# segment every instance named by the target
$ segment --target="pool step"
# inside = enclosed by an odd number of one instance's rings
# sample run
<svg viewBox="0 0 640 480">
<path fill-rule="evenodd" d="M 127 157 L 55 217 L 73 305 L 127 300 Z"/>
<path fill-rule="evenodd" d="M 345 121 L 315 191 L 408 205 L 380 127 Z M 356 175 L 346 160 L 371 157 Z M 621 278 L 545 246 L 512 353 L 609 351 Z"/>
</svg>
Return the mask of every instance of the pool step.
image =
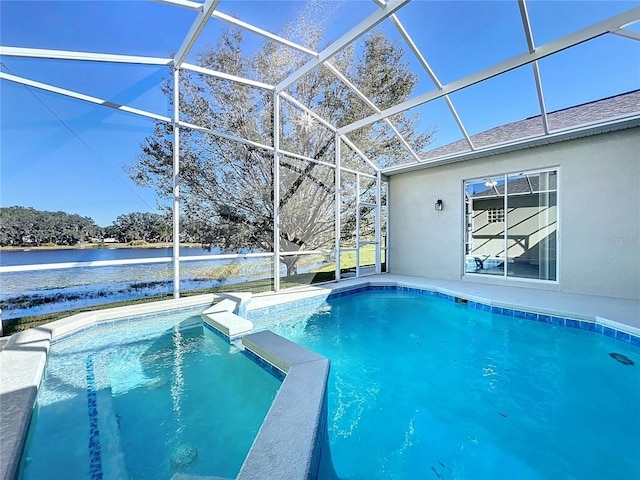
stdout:
<svg viewBox="0 0 640 480">
<path fill-rule="evenodd" d="M 213 305 L 202 312 L 203 315 L 207 315 L 222 312 L 229 312 L 234 313 L 238 305 L 237 302 L 231 299 L 224 299 L 219 302 Z"/>
<path fill-rule="evenodd" d="M 253 322 L 245 319 L 229 311 L 222 311 L 211 313 L 205 313 L 208 311 L 204 311 L 201 316 L 203 320 L 206 324 L 222 334 L 232 340 L 248 333 L 253 329 Z"/>
</svg>

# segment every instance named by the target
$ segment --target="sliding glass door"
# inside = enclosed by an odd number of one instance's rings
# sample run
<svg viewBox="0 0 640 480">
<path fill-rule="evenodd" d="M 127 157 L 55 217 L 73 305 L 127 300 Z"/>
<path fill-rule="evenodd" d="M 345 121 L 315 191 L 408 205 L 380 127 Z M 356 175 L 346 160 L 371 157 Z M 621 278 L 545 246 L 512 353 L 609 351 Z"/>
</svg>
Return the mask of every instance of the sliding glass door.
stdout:
<svg viewBox="0 0 640 480">
<path fill-rule="evenodd" d="M 557 205 L 558 177 L 556 169 L 503 175 L 465 181 L 465 273 L 553 281 L 557 280 L 557 242 L 558 214 Z"/>
</svg>

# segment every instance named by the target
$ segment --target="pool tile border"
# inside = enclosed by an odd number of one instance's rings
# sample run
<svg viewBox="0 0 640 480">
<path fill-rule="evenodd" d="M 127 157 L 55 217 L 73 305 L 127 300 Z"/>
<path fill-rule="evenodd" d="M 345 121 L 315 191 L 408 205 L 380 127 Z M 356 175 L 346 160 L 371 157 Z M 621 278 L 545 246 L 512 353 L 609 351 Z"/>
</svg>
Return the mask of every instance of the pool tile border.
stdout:
<svg viewBox="0 0 640 480">
<path fill-rule="evenodd" d="M 282 382 L 286 378 L 286 373 L 281 370 L 277 367 L 249 349 L 245 348 L 242 352 L 245 356 L 255 363 L 263 369 Z"/>
<path fill-rule="evenodd" d="M 163 316 L 172 312 L 188 311 L 192 310 L 194 315 L 199 314 L 201 309 L 206 307 L 207 304 L 188 307 L 179 307 L 162 311 L 145 314 L 134 315 L 106 320 L 96 321 L 83 326 L 75 330 L 56 336 L 50 340 L 50 344 L 54 345 L 59 342 L 67 339 L 73 336 L 93 329 L 97 327 L 114 325 L 126 323 L 131 323 L 143 320 L 149 320 L 155 317 Z M 191 324 L 184 325 L 183 328 L 188 328 L 201 325 L 200 319 L 199 319 Z"/>
<path fill-rule="evenodd" d="M 294 300 L 267 307 L 247 311 L 248 319 L 302 307 L 318 305 L 330 300 L 369 291 L 395 291 L 429 296 L 448 301 L 466 304 L 467 307 L 494 314 L 498 314 L 523 320 L 534 321 L 562 327 L 572 328 L 594 332 L 627 343 L 640 347 L 640 336 L 625 332 L 604 324 L 593 321 L 530 311 L 505 306 L 495 305 L 474 300 L 458 294 L 451 294 L 427 288 L 417 287 L 399 284 L 378 284 L 374 282 L 368 282 L 367 284 L 334 288 L 329 293 L 325 292 L 317 295 L 299 300 Z"/>
</svg>

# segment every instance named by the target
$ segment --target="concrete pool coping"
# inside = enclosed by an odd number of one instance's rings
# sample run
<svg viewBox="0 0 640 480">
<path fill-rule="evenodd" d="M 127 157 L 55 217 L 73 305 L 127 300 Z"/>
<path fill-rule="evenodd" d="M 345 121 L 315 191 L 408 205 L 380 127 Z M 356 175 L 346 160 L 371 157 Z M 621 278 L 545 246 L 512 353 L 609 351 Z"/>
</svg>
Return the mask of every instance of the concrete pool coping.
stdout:
<svg viewBox="0 0 640 480">
<path fill-rule="evenodd" d="M 238 313 L 243 316 L 259 315 L 282 305 L 326 299 L 329 295 L 369 286 L 411 288 L 433 292 L 485 306 L 531 312 L 579 320 L 611 328 L 636 338 L 640 337 L 640 301 L 540 290 L 529 288 L 382 274 L 368 277 L 288 290 L 274 294 L 244 295 L 205 295 L 91 312 L 76 315 L 13 335 L 0 353 L 0 393 L 2 405 L 0 423 L 2 439 L 0 443 L 0 480 L 13 480 L 51 341 L 101 322 L 173 309 L 206 304 L 221 298 L 231 298 L 238 302 Z M 324 434 L 326 418 L 326 381 L 329 370 L 329 360 L 267 331 L 247 334 L 242 341 L 243 347 L 287 374 L 237 478 L 246 479 L 260 477 L 268 473 L 271 478 L 295 479 L 312 478 L 318 466 L 320 442 Z"/>
</svg>

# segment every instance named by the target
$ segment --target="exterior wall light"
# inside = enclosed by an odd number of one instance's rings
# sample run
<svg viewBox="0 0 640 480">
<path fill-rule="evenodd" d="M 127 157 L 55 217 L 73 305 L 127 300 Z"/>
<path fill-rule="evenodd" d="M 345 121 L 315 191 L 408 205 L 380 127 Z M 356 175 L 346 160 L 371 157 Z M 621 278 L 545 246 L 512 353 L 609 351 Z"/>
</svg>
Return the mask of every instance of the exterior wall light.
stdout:
<svg viewBox="0 0 640 480">
<path fill-rule="evenodd" d="M 435 210 L 438 211 L 442 211 L 443 209 L 443 202 L 441 199 L 437 199 L 437 200 L 435 203 Z"/>
</svg>

